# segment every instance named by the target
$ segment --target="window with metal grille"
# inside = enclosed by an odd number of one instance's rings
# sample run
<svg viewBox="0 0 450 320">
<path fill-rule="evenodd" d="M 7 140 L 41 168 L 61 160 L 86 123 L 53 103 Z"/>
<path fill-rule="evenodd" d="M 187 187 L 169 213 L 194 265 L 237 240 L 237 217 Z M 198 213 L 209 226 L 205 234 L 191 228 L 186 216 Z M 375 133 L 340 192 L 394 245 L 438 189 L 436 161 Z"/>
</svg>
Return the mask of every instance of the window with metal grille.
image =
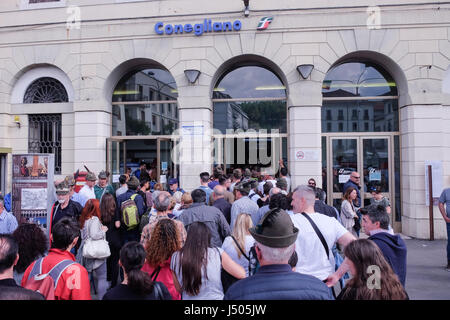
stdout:
<svg viewBox="0 0 450 320">
<path fill-rule="evenodd" d="M 63 84 L 57 80 L 53 78 L 48 77 L 44 77 L 36 80 L 30 84 L 25 93 L 24 98 L 24 103 L 55 103 L 68 102 L 68 97 L 67 92 Z"/>
<path fill-rule="evenodd" d="M 55 174 L 61 174 L 61 126 L 62 122 L 61 118 L 61 114 L 34 114 L 29 116 L 29 138 L 28 149 L 29 153 L 51 153 L 55 155 Z"/>
</svg>

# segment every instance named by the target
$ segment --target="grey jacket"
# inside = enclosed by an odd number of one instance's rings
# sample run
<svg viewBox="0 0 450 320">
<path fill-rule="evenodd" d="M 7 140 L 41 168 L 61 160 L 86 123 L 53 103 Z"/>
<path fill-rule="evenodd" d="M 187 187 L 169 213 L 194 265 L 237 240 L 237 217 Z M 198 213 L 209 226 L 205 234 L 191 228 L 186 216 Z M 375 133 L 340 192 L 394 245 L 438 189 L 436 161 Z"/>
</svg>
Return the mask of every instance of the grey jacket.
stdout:
<svg viewBox="0 0 450 320">
<path fill-rule="evenodd" d="M 201 222 L 205 223 L 211 232 L 211 245 L 217 247 L 221 247 L 223 242 L 226 237 L 231 235 L 230 227 L 224 216 L 220 210 L 214 207 L 207 206 L 203 203 L 194 203 L 187 209 L 185 209 L 177 219 L 183 222 L 187 231 L 189 226 L 189 225 L 195 222 Z"/>
</svg>

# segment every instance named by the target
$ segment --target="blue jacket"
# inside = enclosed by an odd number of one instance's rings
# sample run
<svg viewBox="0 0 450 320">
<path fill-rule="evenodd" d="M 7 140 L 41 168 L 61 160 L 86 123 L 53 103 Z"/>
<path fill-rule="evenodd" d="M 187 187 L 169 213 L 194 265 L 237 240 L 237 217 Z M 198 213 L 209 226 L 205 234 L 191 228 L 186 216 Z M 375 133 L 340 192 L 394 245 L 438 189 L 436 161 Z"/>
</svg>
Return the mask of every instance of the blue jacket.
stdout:
<svg viewBox="0 0 450 320">
<path fill-rule="evenodd" d="M 392 235 L 386 232 L 382 232 L 372 235 L 367 239 L 374 241 L 381 250 L 385 258 L 399 278 L 399 279 L 402 284 L 405 288 L 406 273 L 407 267 L 407 248 L 405 243 L 403 239 L 398 235 Z"/>
<path fill-rule="evenodd" d="M 224 300 L 334 300 L 330 289 L 321 281 L 313 276 L 302 274 L 292 271 L 291 267 L 287 264 L 278 265 L 271 265 L 261 266 L 255 275 L 236 282 L 230 287 L 224 297 Z"/>
</svg>

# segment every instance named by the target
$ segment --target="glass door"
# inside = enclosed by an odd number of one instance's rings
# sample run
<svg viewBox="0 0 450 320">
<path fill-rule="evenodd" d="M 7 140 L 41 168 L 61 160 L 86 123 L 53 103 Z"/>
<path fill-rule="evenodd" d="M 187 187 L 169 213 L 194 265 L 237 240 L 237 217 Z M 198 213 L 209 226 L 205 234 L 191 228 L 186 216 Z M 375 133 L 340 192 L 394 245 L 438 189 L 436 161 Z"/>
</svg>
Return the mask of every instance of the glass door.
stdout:
<svg viewBox="0 0 450 320">
<path fill-rule="evenodd" d="M 337 137 L 336 138 L 332 137 L 330 140 L 330 148 L 329 146 L 330 155 L 328 158 L 329 162 L 328 165 L 329 171 L 327 175 L 329 178 L 328 185 L 333 187 L 327 188 L 329 194 L 328 197 L 330 205 L 335 206 L 339 211 L 342 200 L 343 185 L 349 180 L 351 172 L 358 171 L 360 163 L 359 163 L 358 158 L 359 146 L 357 138 Z"/>
<path fill-rule="evenodd" d="M 328 136 L 324 137 L 323 144 L 327 151 L 322 155 L 327 157 L 323 162 L 323 168 L 325 180 L 323 181 L 324 187 L 327 191 L 328 204 L 333 205 L 339 210 L 342 200 L 344 183 L 348 181 L 352 171 L 356 171 L 361 175 L 360 186 L 361 201 L 363 206 L 370 205 L 372 196 L 371 191 L 375 188 L 381 189 L 381 194 L 389 200 L 391 204 L 391 212 L 395 212 L 395 207 L 394 176 L 394 162 L 392 141 L 393 136 L 379 136 L 360 136 L 340 137 Z M 391 223 L 394 222 L 392 213 L 391 216 Z"/>
<path fill-rule="evenodd" d="M 119 139 L 111 138 L 107 138 L 107 146 L 106 165 L 107 171 L 111 172 L 111 183 L 117 183 L 120 175 L 126 172 L 125 164 L 126 154 L 126 141 Z"/>
</svg>

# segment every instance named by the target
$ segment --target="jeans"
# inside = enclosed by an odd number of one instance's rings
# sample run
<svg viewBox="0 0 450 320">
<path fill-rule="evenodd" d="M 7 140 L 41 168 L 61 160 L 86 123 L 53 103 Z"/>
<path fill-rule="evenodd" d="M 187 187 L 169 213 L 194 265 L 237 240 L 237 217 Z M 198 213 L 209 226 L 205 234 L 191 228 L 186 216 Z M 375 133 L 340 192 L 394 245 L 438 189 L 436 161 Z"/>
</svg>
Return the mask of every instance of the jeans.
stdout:
<svg viewBox="0 0 450 320">
<path fill-rule="evenodd" d="M 447 246 L 447 256 L 448 264 L 450 264 L 450 223 L 447 223 L 447 239 L 448 237 Z"/>
<path fill-rule="evenodd" d="M 106 259 L 105 261 L 101 266 L 89 273 L 90 278 L 93 279 L 97 294 L 98 300 L 102 300 L 102 299 L 108 288 L 107 277 L 107 268 Z"/>
</svg>

